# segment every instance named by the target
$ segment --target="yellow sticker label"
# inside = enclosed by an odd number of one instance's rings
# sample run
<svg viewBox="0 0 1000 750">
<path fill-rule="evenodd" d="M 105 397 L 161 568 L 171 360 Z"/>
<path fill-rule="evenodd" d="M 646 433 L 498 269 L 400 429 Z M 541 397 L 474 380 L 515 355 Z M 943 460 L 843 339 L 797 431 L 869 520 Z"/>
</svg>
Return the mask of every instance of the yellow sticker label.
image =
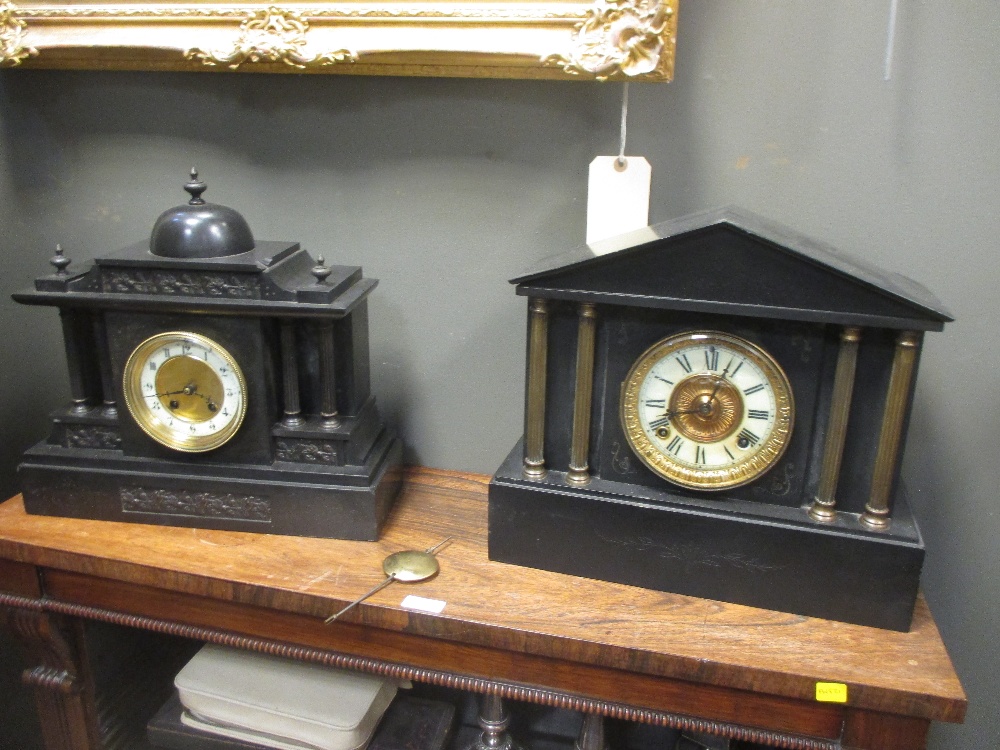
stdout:
<svg viewBox="0 0 1000 750">
<path fill-rule="evenodd" d="M 848 698 L 847 685 L 842 683 L 822 682 L 816 682 L 815 700 L 819 702 L 825 702 L 846 703 Z"/>
</svg>

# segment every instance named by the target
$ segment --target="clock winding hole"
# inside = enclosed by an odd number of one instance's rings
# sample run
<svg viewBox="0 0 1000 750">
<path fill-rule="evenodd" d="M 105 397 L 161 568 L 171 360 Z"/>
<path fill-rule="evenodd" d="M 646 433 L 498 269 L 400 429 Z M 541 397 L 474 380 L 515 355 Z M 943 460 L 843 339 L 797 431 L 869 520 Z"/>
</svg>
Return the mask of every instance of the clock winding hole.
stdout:
<svg viewBox="0 0 1000 750">
<path fill-rule="evenodd" d="M 173 414 L 186 421 L 195 422 L 202 422 L 214 417 L 225 400 L 225 389 L 219 376 L 207 363 L 191 355 L 185 354 L 167 359 L 158 369 L 155 382 L 159 401 Z"/>
</svg>

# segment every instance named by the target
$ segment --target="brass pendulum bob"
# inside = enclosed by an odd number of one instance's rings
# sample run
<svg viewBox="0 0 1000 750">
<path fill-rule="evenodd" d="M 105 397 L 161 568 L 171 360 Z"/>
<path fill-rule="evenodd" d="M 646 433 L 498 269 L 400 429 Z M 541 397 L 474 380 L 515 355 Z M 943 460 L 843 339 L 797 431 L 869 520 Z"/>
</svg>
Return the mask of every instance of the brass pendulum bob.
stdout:
<svg viewBox="0 0 1000 750">
<path fill-rule="evenodd" d="M 383 571 L 386 577 L 383 581 L 359 598 L 353 601 L 336 613 L 325 620 L 326 625 L 333 622 L 343 614 L 384 588 L 394 581 L 400 581 L 406 583 L 414 583 L 427 580 L 435 576 L 439 571 L 439 563 L 433 554 L 453 538 L 449 537 L 424 551 L 414 550 L 405 550 L 391 554 L 383 560 Z"/>
</svg>

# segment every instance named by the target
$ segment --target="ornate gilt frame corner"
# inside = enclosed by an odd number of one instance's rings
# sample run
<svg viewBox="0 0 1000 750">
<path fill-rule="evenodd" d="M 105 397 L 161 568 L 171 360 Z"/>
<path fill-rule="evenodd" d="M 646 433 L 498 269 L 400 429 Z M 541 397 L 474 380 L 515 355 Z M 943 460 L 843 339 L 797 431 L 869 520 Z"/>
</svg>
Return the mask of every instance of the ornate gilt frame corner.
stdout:
<svg viewBox="0 0 1000 750">
<path fill-rule="evenodd" d="M 674 71 L 678 0 L 359 0 L 286 4 L 248 4 L 232 1 L 171 5 L 147 2 L 84 3 L 18 2 L 0 0 L 0 67 L 147 70 L 222 70 L 462 77 L 670 81 Z"/>
</svg>

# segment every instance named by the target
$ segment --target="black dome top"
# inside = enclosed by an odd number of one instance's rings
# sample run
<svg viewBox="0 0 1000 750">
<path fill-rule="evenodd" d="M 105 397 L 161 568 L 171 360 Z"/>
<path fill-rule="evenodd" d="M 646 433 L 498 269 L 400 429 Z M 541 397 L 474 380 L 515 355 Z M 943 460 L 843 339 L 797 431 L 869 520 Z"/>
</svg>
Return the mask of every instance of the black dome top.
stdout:
<svg viewBox="0 0 1000 750">
<path fill-rule="evenodd" d="M 191 180 L 183 188 L 192 196 L 188 204 L 175 207 L 162 213 L 154 225 L 150 241 L 150 250 L 152 254 L 163 257 L 184 258 L 212 258 L 241 254 L 253 250 L 255 243 L 248 224 L 241 214 L 229 207 L 205 202 L 200 195 L 208 188 L 205 183 L 198 180 L 197 172 L 192 169 Z"/>
</svg>

